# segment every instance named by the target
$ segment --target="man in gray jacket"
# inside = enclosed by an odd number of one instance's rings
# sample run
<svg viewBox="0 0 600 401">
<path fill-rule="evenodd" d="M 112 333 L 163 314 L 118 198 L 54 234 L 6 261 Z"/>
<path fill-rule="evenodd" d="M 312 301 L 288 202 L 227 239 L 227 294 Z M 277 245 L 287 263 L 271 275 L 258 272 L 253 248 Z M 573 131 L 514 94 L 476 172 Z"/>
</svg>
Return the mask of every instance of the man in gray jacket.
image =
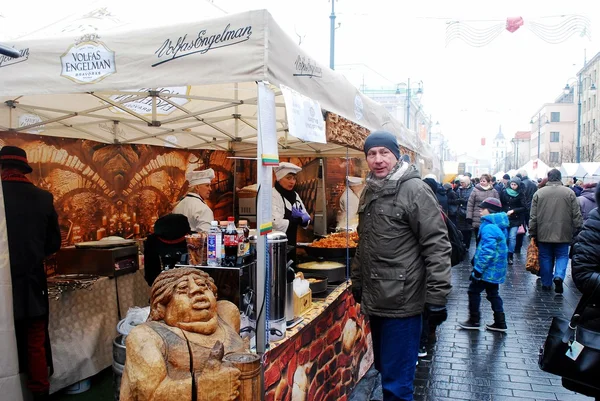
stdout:
<svg viewBox="0 0 600 401">
<path fill-rule="evenodd" d="M 582 217 L 575 193 L 570 189 L 562 184 L 560 170 L 553 169 L 548 172 L 548 182 L 545 187 L 538 190 L 533 196 L 530 214 L 529 231 L 531 238 L 537 240 L 539 251 L 540 272 L 543 288 L 546 292 L 552 288 L 552 281 L 555 285 L 555 291 L 558 295 L 563 293 L 563 283 L 569 258 L 569 245 L 582 227 Z"/>
<path fill-rule="evenodd" d="M 420 177 L 415 167 L 399 160 L 399 147 L 395 136 L 388 132 L 378 131 L 370 134 L 365 142 L 364 149 L 370 173 L 359 204 L 359 245 L 352 263 L 352 292 L 363 313 L 369 316 L 371 325 L 375 367 L 381 373 L 384 401 L 413 400 L 413 386 L 421 329 L 421 314 L 426 310 L 430 324 L 439 324 L 447 318 L 446 299 L 451 289 L 451 248 L 445 224 L 435 197 Z"/>
</svg>

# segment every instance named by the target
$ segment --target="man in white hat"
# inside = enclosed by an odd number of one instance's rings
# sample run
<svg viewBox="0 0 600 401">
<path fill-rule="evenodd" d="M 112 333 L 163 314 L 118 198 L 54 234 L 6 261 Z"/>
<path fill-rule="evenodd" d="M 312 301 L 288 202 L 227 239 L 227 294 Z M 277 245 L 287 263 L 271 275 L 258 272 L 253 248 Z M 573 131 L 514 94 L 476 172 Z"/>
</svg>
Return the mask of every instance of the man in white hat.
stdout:
<svg viewBox="0 0 600 401">
<path fill-rule="evenodd" d="M 338 228 L 343 229 L 356 229 L 358 224 L 358 207 L 361 194 L 364 187 L 363 179 L 360 177 L 347 176 L 347 188 L 341 195 L 339 204 L 340 206 L 340 211 L 338 215 Z"/>
<path fill-rule="evenodd" d="M 272 192 L 272 207 L 273 229 L 277 231 L 282 231 L 286 233 L 288 240 L 288 244 L 292 246 L 296 246 L 297 230 L 298 226 L 305 228 L 310 224 L 310 217 L 299 195 L 294 190 L 296 183 L 296 176 L 303 168 L 287 162 L 282 162 L 274 170 L 277 179 L 274 190 Z"/>
<path fill-rule="evenodd" d="M 181 199 L 174 209 L 173 213 L 185 215 L 188 219 L 191 230 L 197 232 L 203 231 L 208 233 L 211 223 L 214 219 L 213 211 L 209 208 L 205 200 L 211 195 L 211 182 L 215 177 L 214 170 L 210 168 L 202 171 L 191 171 L 186 174 L 186 178 L 189 184 L 189 188 L 188 192 L 183 199 Z"/>
</svg>

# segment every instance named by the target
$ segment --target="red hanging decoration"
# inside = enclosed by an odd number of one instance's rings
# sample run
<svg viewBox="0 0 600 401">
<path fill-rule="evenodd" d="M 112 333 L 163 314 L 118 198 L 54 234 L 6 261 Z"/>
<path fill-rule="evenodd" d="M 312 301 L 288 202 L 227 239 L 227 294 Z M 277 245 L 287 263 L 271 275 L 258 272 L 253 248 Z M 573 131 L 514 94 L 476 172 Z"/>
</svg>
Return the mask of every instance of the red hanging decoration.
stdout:
<svg viewBox="0 0 600 401">
<path fill-rule="evenodd" d="M 512 33 L 513 33 L 517 30 L 522 26 L 523 26 L 524 22 L 522 17 L 508 17 L 506 23 L 506 30 Z"/>
</svg>

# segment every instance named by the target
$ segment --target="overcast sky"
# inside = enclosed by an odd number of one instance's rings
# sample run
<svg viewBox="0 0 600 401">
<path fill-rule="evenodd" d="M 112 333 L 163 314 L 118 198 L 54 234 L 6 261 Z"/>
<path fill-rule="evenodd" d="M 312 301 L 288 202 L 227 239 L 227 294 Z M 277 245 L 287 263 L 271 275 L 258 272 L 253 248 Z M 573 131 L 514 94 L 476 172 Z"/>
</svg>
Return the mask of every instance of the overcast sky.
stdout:
<svg viewBox="0 0 600 401">
<path fill-rule="evenodd" d="M 508 139 L 518 130 L 528 130 L 530 117 L 546 102 L 551 102 L 559 95 L 567 80 L 582 67 L 586 48 L 588 60 L 600 51 L 600 2 L 596 0 L 451 0 L 394 1 L 390 0 L 340 0 L 335 3 L 337 22 L 341 24 L 336 31 L 336 66 L 357 86 L 364 82 L 367 87 L 394 86 L 410 77 L 412 82 L 423 81 L 425 93 L 422 100 L 433 120 L 440 122 L 444 134 L 450 139 L 452 148 L 478 152 L 481 137 L 494 138 L 500 124 Z M 109 3 L 119 8 L 118 14 L 141 12 L 148 15 L 146 22 L 163 25 L 260 8 L 268 9 L 279 24 L 294 38 L 302 37 L 302 47 L 321 63 L 329 66 L 329 30 L 331 2 L 326 0 L 221 0 L 207 1 L 195 0 L 204 15 L 191 12 L 190 1 L 172 0 L 168 2 L 146 2 L 98 0 L 93 4 Z M 89 5 L 73 0 L 60 0 L 38 4 L 34 14 L 30 2 L 3 2 L 0 9 L 0 38 L 9 26 L 13 32 L 43 26 Z M 515 16 L 522 16 L 526 24 L 513 34 L 505 30 L 489 45 L 477 49 L 458 40 L 451 41 L 446 47 L 446 22 L 452 20 L 469 20 L 472 27 L 489 28 Z M 563 20 L 555 16 L 579 14 L 590 18 L 592 40 L 575 35 L 562 44 L 551 45 L 538 38 L 527 27 L 528 21 L 554 26 Z M 18 26 L 11 26 L 5 21 L 15 21 L 16 16 L 18 20 Z"/>
</svg>

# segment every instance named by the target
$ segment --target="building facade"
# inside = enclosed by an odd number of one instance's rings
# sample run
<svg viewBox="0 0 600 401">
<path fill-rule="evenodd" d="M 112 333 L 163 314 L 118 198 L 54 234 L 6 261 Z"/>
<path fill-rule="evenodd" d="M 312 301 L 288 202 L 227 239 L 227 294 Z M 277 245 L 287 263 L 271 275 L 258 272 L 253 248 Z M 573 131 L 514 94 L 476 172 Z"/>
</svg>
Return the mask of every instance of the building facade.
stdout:
<svg viewBox="0 0 600 401">
<path fill-rule="evenodd" d="M 577 73 L 581 80 L 581 106 L 581 162 L 589 162 L 600 161 L 600 105 L 597 100 L 598 95 L 595 89 L 598 85 L 598 81 L 600 70 L 600 53 L 598 53 Z"/>
<path fill-rule="evenodd" d="M 576 149 L 577 105 L 567 101 L 573 97 L 568 94 L 560 97 L 553 103 L 546 103 L 531 117 L 531 136 L 529 156 L 529 160 L 540 159 L 550 166 L 557 166 L 563 163 L 575 161 Z"/>
</svg>

